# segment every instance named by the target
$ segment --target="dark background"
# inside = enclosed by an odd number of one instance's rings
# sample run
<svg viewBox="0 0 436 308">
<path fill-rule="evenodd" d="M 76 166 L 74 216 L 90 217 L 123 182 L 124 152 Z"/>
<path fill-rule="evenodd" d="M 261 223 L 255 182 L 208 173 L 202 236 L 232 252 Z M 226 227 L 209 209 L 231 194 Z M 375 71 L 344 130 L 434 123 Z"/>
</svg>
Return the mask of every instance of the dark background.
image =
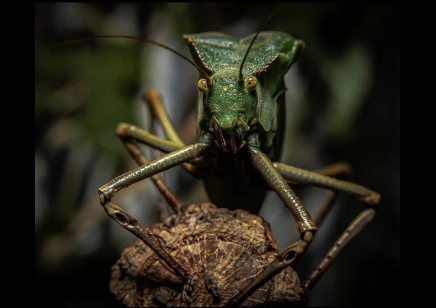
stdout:
<svg viewBox="0 0 436 308">
<path fill-rule="evenodd" d="M 36 306 L 105 306 L 114 304 L 108 289 L 110 268 L 134 237 L 109 218 L 99 204 L 97 188 L 135 165 L 113 133 L 119 122 L 128 122 L 151 130 L 148 110 L 139 98 L 144 91 L 153 87 L 161 92 L 170 117 L 186 143 L 194 143 L 197 70 L 188 63 L 158 47 L 125 40 L 58 46 L 47 45 L 94 36 L 123 34 L 147 37 L 163 43 L 189 56 L 182 34 L 210 31 L 220 31 L 242 37 L 255 32 L 276 3 L 161 3 L 91 4 L 35 3 L 35 284 Z M 400 5 L 387 3 L 292 3 L 282 5 L 265 30 L 285 31 L 306 42 L 306 49 L 286 77 L 287 91 L 287 131 L 283 162 L 302 168 L 314 169 L 339 161 L 349 161 L 353 167 L 353 180 L 382 194 L 380 209 L 372 222 L 347 248 L 316 286 L 310 297 L 309 306 L 399 306 L 400 268 Z M 304 279 L 318 263 L 341 232 L 365 206 L 355 200 L 342 195 L 320 228 L 314 242 L 295 267 Z M 148 179 L 120 192 L 115 200 L 145 225 L 158 222 L 164 203 Z M 270 194 L 260 214 L 269 221 L 281 249 L 293 241 L 297 236 L 293 219 L 275 195 Z M 202 202 L 207 198 L 199 181 L 176 168 L 163 174 L 174 193 L 185 203 Z M 324 191 L 315 188 L 295 189 L 312 213 Z M 148 155 L 155 157 L 159 154 L 149 150 Z"/>
</svg>

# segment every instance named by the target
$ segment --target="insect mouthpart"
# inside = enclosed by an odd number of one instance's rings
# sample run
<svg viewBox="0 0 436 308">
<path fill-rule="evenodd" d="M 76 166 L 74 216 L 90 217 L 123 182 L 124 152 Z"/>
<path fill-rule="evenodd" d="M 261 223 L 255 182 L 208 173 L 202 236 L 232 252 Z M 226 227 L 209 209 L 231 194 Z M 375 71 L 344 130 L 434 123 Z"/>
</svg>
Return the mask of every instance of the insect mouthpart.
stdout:
<svg viewBox="0 0 436 308">
<path fill-rule="evenodd" d="M 210 130 L 215 132 L 216 139 L 215 142 L 219 149 L 224 152 L 228 152 L 227 146 L 229 145 L 233 153 L 237 153 L 244 146 L 246 142 L 244 139 L 245 133 L 249 130 L 249 126 L 238 116 L 234 117 L 231 123 L 228 118 L 224 117 L 220 122 L 217 117 L 213 115 L 210 121 Z"/>
</svg>

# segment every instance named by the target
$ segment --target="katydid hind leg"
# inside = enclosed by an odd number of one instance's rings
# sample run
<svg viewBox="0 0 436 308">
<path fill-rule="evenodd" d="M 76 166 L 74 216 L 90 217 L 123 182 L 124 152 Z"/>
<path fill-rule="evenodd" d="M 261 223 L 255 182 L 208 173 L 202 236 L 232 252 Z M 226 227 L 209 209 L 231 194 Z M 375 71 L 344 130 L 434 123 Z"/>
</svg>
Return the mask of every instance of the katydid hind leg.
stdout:
<svg viewBox="0 0 436 308">
<path fill-rule="evenodd" d="M 322 174 L 311 171 L 298 168 L 277 162 L 275 162 L 274 166 L 288 182 L 310 185 L 324 188 L 347 194 L 360 200 L 371 207 L 375 207 L 379 204 L 380 194 L 361 185 Z"/>
<path fill-rule="evenodd" d="M 335 178 L 350 181 L 352 174 L 352 168 L 350 164 L 346 162 L 339 162 L 320 169 L 312 170 L 311 171 L 316 173 Z M 313 215 L 313 218 L 317 226 L 320 227 L 325 217 L 335 203 L 338 197 L 338 191 L 326 190 L 320 205 L 316 209 Z M 293 186 L 300 183 L 289 183 Z"/>
<path fill-rule="evenodd" d="M 315 212 L 313 215 L 314 220 L 317 226 L 320 227 L 324 220 L 326 216 L 332 208 L 334 204 L 338 198 L 338 192 L 332 191 L 326 191 L 324 196 L 319 207 L 318 205 Z"/>
<path fill-rule="evenodd" d="M 318 173 L 327 176 L 337 178 L 344 180 L 350 180 L 352 173 L 352 168 L 350 164 L 346 162 L 339 162 L 323 168 L 322 169 L 312 170 L 312 172 Z M 338 191 L 327 190 L 320 205 L 316 209 L 316 211 L 313 215 L 314 220 L 318 227 L 322 224 L 326 215 L 331 209 L 333 205 L 336 201 L 338 197 Z"/>
<path fill-rule="evenodd" d="M 340 236 L 333 245 L 329 251 L 321 261 L 317 267 L 313 271 L 303 283 L 303 286 L 306 291 L 311 291 L 315 285 L 328 269 L 334 262 L 340 253 L 347 245 L 353 239 L 364 229 L 373 218 L 376 212 L 374 209 L 370 208 L 361 212 L 350 224 L 346 229 Z"/>
<path fill-rule="evenodd" d="M 312 172 L 339 179 L 348 181 L 351 180 L 352 174 L 352 165 L 347 162 L 337 162 L 339 163 L 332 164 L 320 169 L 312 170 Z"/>
</svg>

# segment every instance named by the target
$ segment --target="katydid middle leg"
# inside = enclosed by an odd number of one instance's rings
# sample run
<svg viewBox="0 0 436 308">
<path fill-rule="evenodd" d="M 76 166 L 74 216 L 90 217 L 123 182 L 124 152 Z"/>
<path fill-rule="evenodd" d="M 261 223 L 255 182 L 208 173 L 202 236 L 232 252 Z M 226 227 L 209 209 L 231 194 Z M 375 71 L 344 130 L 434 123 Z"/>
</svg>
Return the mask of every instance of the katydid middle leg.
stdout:
<svg viewBox="0 0 436 308">
<path fill-rule="evenodd" d="M 304 289 L 308 292 L 312 290 L 314 286 L 324 274 L 327 270 L 333 263 L 336 259 L 340 253 L 353 238 L 359 234 L 368 224 L 373 218 L 376 212 L 373 208 L 369 208 L 362 211 L 350 224 L 340 236 L 332 246 L 331 248 L 319 264 L 308 277 L 304 280 L 302 284 Z"/>
<path fill-rule="evenodd" d="M 142 97 L 143 99 L 148 105 L 150 107 L 153 118 L 156 119 L 161 126 L 167 139 L 161 138 L 144 130 L 143 129 L 133 125 L 125 123 L 120 123 L 117 128 L 116 133 L 121 139 L 130 139 L 135 141 L 152 147 L 165 153 L 169 153 L 182 148 L 186 146 L 180 138 L 173 126 L 173 125 L 168 116 L 162 102 L 160 94 L 157 90 L 152 89 L 144 93 Z M 184 162 L 182 165 L 184 169 L 197 178 L 202 178 L 203 174 L 201 168 L 197 168 L 196 162 L 201 164 L 201 161 L 195 159 L 189 162 Z"/>
</svg>

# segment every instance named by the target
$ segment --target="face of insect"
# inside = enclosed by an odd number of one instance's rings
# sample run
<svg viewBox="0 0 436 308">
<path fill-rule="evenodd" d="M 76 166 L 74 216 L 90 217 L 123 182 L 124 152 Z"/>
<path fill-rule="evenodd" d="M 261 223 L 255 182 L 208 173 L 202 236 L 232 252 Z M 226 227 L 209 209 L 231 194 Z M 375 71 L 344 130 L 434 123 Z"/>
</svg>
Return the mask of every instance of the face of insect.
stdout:
<svg viewBox="0 0 436 308">
<path fill-rule="evenodd" d="M 273 133 L 277 129 L 273 124 L 276 117 L 276 110 L 277 99 L 285 89 L 284 82 L 284 77 L 304 45 L 303 41 L 294 38 L 287 34 L 279 32 L 262 32 L 255 38 L 254 34 L 242 39 L 215 32 L 185 35 L 194 61 L 199 69 L 201 77 L 197 85 L 201 95 L 198 108 L 198 131 L 200 136 L 202 132 L 212 131 L 215 135 L 217 146 L 226 153 L 230 148 L 236 154 L 245 144 L 244 138 L 248 132 L 260 135 L 263 140 L 270 139 L 263 144 L 269 148 L 272 144 Z"/>
<path fill-rule="evenodd" d="M 203 106 L 207 121 L 209 122 L 209 130 L 215 134 L 218 146 L 222 151 L 227 152 L 229 146 L 233 152 L 239 151 L 245 143 L 244 138 L 245 134 L 250 128 L 248 123 L 252 123 L 255 117 L 257 102 L 255 90 L 257 83 L 256 77 L 252 76 L 246 76 L 241 80 L 238 79 L 239 71 L 235 69 L 224 69 L 211 76 L 210 80 L 200 79 L 198 83 L 198 88 L 203 93 Z"/>
</svg>

